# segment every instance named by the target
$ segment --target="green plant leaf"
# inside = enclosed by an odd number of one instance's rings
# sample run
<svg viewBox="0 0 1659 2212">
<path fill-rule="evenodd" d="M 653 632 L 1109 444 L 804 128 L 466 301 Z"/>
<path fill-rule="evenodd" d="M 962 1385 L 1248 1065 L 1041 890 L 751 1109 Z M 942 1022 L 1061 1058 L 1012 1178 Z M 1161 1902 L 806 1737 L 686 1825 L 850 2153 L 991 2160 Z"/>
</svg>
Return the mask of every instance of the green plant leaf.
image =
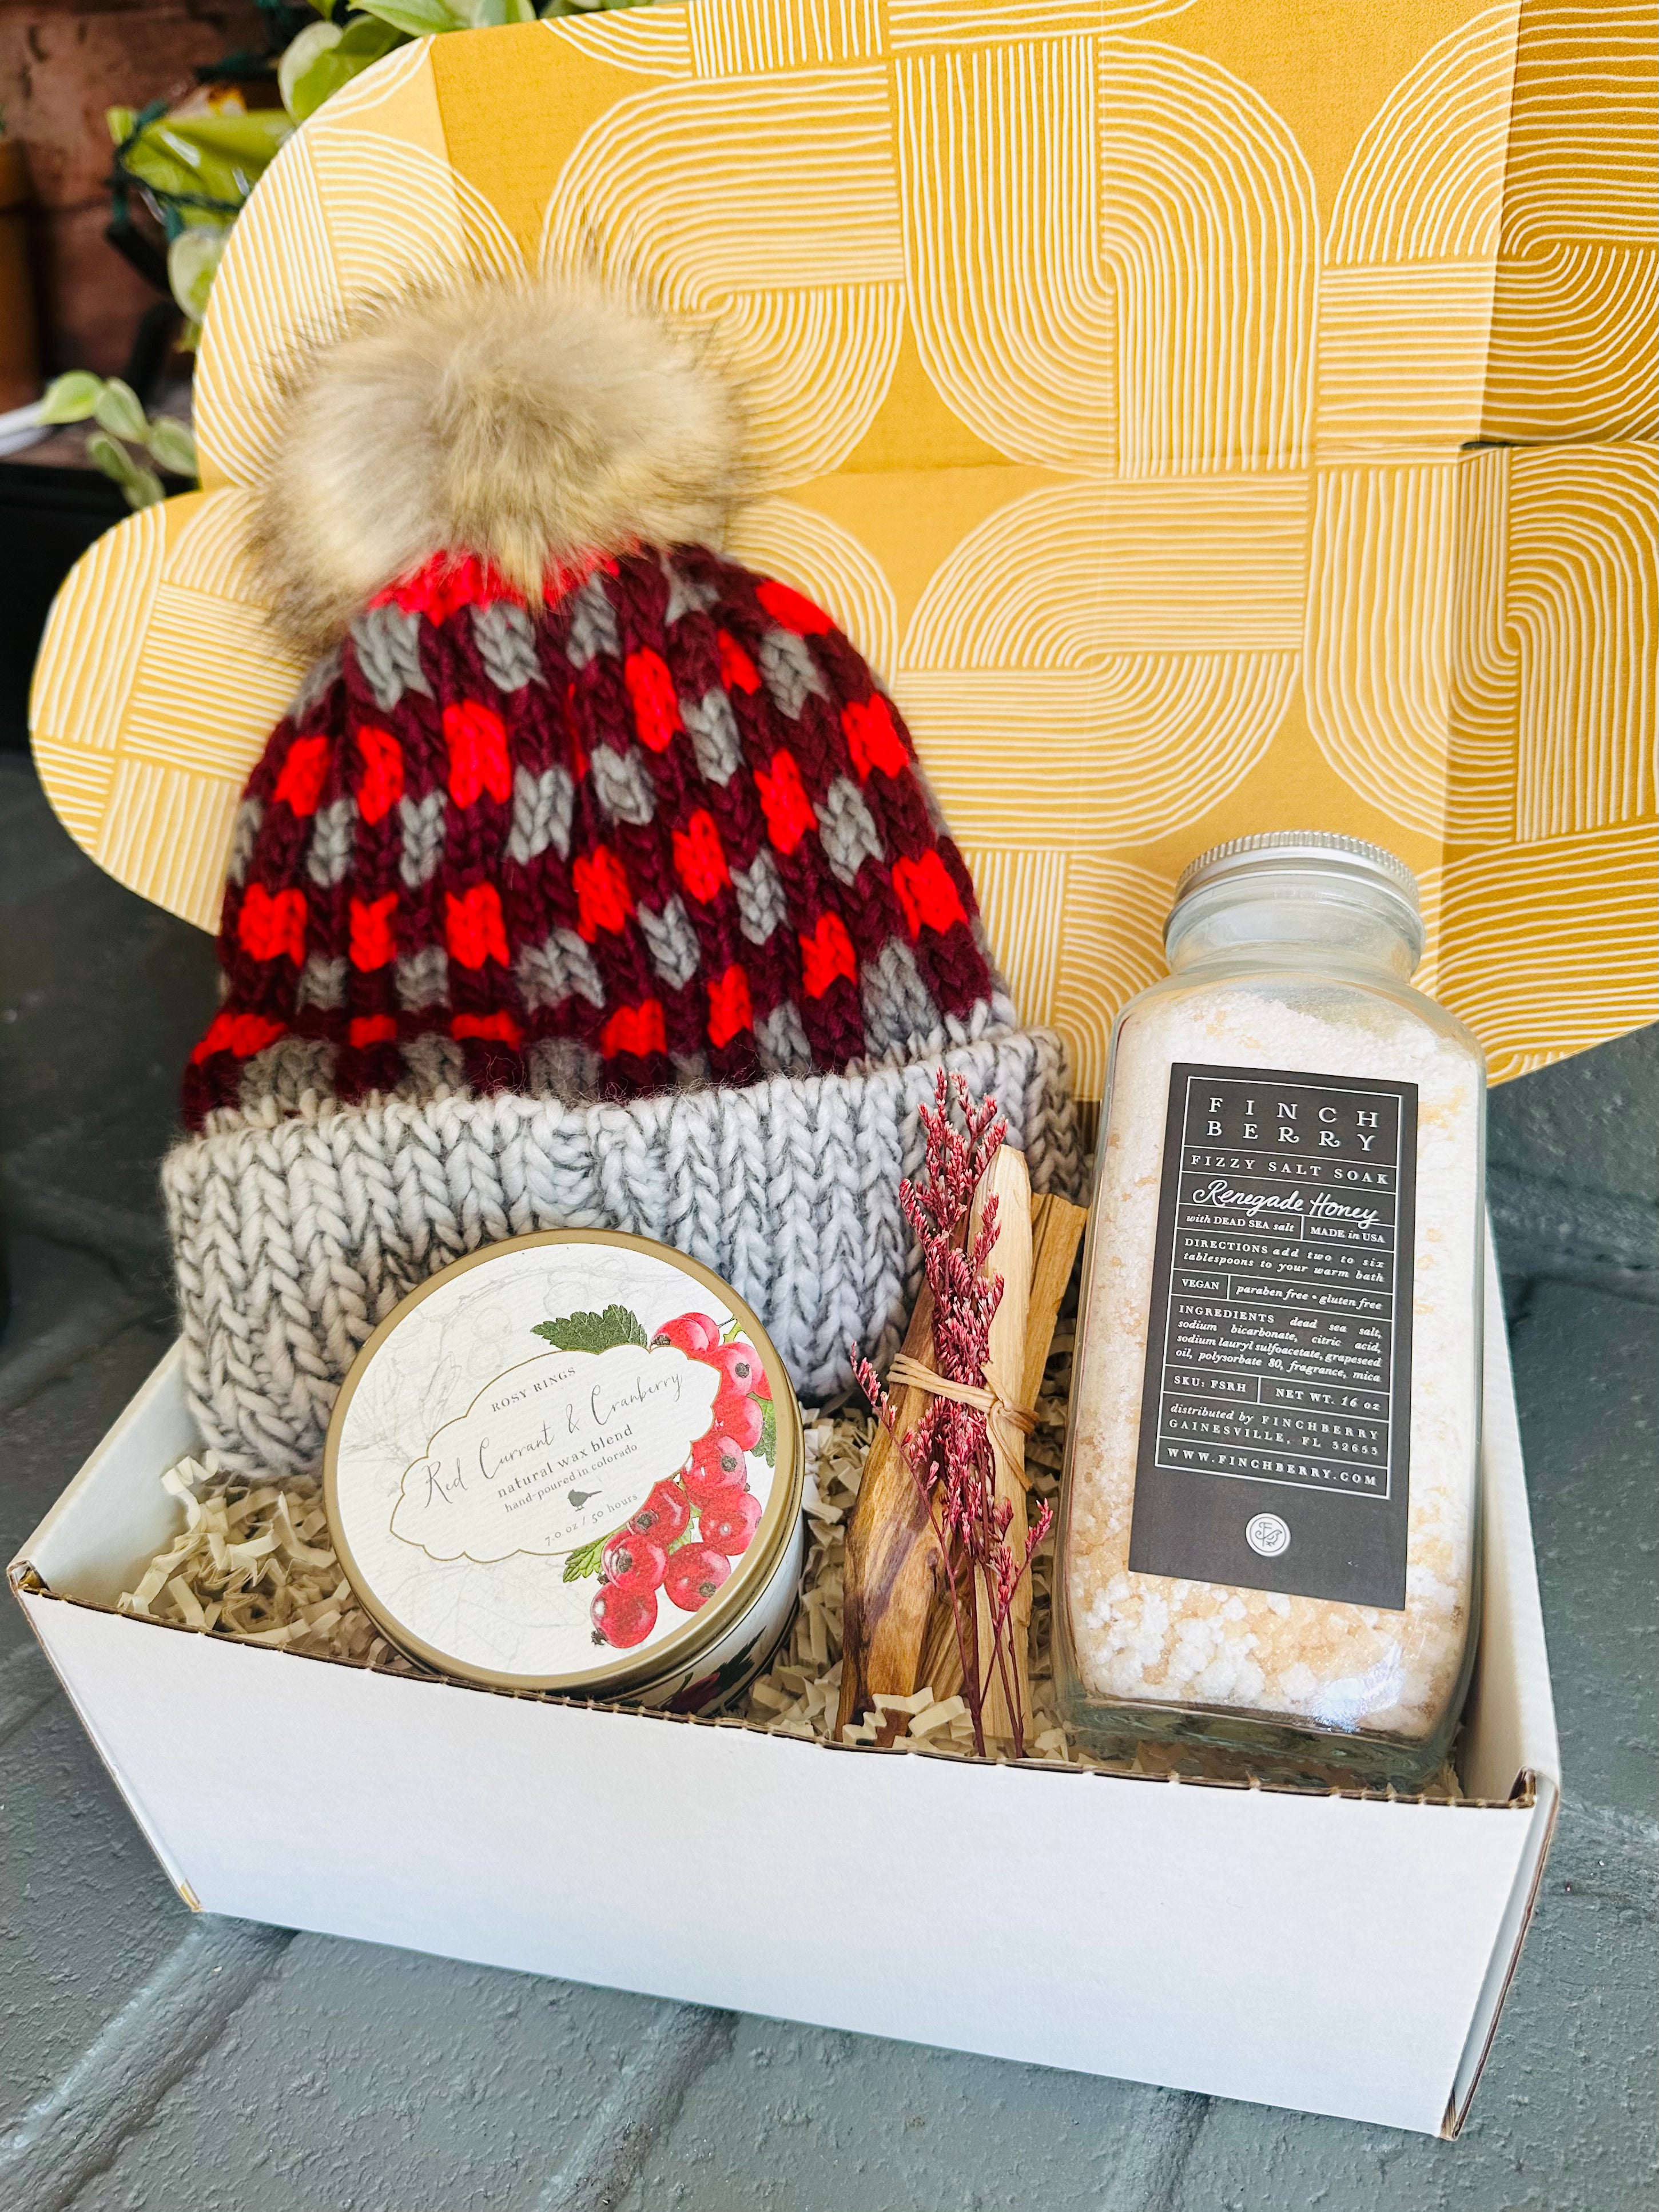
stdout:
<svg viewBox="0 0 1659 2212">
<path fill-rule="evenodd" d="M 87 419 L 92 415 L 103 392 L 103 379 L 88 372 L 70 372 L 55 379 L 44 395 L 41 419 L 46 424 L 66 424 Z"/>
<path fill-rule="evenodd" d="M 295 76 L 288 97 L 289 111 L 297 123 L 304 121 L 353 77 L 372 64 L 368 59 L 343 56 L 337 47 L 319 55 L 307 68 Z M 403 43 L 402 36 L 386 25 L 378 26 L 395 44 Z"/>
<path fill-rule="evenodd" d="M 64 376 L 55 376 L 46 386 L 46 395 L 39 408 L 41 422 L 82 422 L 104 396 L 104 377 L 93 375 L 90 369 L 72 369 Z"/>
<path fill-rule="evenodd" d="M 379 59 L 406 42 L 409 35 L 388 22 L 362 15 L 349 23 L 336 51 L 337 55 L 366 62 Z"/>
<path fill-rule="evenodd" d="M 535 10 L 529 0 L 472 0 L 471 16 L 474 27 L 493 27 L 537 20 Z"/>
<path fill-rule="evenodd" d="M 124 447 L 105 434 L 95 432 L 88 437 L 85 449 L 88 459 L 105 475 L 118 484 L 125 484 L 136 465 Z"/>
<path fill-rule="evenodd" d="M 413 37 L 451 32 L 465 27 L 463 21 L 441 0 L 362 0 L 366 12 Z"/>
<path fill-rule="evenodd" d="M 87 456 L 100 471 L 118 485 L 131 507 L 135 510 L 161 501 L 166 494 L 155 472 L 132 459 L 126 448 L 100 429 L 88 436 L 86 447 Z"/>
<path fill-rule="evenodd" d="M 776 1468 L 777 1419 L 775 1403 L 769 1399 L 763 1401 L 763 1425 L 761 1436 L 756 1449 L 757 1455 L 770 1468 Z"/>
<path fill-rule="evenodd" d="M 131 388 L 120 379 L 107 379 L 92 412 L 99 426 L 116 438 L 140 441 L 145 438 L 148 426 L 144 409 Z"/>
<path fill-rule="evenodd" d="M 137 131 L 122 156 L 122 167 L 185 221 L 192 223 L 216 211 L 227 220 L 234 215 L 295 126 L 284 109 L 276 106 L 239 114 L 217 112 L 188 118 L 161 116 Z"/>
<path fill-rule="evenodd" d="M 619 1304 L 612 1304 L 601 1313 L 579 1312 L 562 1318 L 535 1325 L 532 1332 L 558 1349 L 567 1351 L 601 1352 L 617 1345 L 635 1345 L 644 1348 L 647 1343 L 647 1334 L 635 1314 Z"/>
<path fill-rule="evenodd" d="M 318 58 L 340 45 L 344 33 L 331 21 L 318 21 L 306 25 L 289 42 L 278 61 L 276 76 L 278 94 L 289 114 L 297 122 L 311 111 L 296 107 L 295 97 L 295 87 L 308 73 Z"/>
<path fill-rule="evenodd" d="M 204 314 L 208 296 L 228 237 L 227 227 L 191 226 L 181 230 L 170 244 L 167 252 L 168 282 L 176 302 L 189 319 L 199 323 Z"/>
<path fill-rule="evenodd" d="M 188 426 L 173 417 L 161 416 L 151 422 L 146 442 L 150 454 L 161 468 L 179 476 L 196 477 L 199 471 L 194 435 Z"/>
<path fill-rule="evenodd" d="M 286 98 L 289 111 L 297 122 L 304 120 L 341 88 L 380 59 L 408 41 L 408 33 L 386 22 L 365 15 L 351 22 L 331 46 L 316 48 L 305 66 L 294 73 Z"/>
<path fill-rule="evenodd" d="M 610 1537 L 605 1536 L 568 1555 L 562 1571 L 562 1581 L 568 1583 L 594 1577 L 599 1573 L 604 1549 Z"/>
</svg>

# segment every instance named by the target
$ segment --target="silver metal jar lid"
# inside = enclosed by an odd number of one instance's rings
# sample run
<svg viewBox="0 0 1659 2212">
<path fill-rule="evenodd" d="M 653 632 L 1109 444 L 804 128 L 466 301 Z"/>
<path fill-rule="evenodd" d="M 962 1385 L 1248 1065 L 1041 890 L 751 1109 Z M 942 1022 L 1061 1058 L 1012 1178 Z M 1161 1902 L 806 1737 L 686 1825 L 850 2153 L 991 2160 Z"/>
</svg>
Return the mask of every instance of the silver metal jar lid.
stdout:
<svg viewBox="0 0 1659 2212">
<path fill-rule="evenodd" d="M 1220 881 L 1271 872 L 1307 873 L 1346 878 L 1387 892 L 1407 908 L 1414 920 L 1421 915 L 1415 873 L 1396 856 L 1377 845 L 1340 834 L 1314 830 L 1291 830 L 1242 836 L 1220 843 L 1194 859 L 1176 884 L 1175 907 L 1201 889 L 1209 889 Z"/>
</svg>

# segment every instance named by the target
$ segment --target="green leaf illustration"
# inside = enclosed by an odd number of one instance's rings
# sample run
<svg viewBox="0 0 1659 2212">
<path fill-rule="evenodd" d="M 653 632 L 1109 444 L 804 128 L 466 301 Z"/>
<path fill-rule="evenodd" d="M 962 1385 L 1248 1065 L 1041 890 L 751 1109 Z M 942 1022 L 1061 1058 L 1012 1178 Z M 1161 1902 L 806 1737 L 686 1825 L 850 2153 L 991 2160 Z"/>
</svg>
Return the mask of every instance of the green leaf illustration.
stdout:
<svg viewBox="0 0 1659 2212">
<path fill-rule="evenodd" d="M 619 1304 L 612 1304 L 601 1313 L 579 1312 L 562 1318 L 535 1325 L 532 1332 L 558 1349 L 565 1351 L 601 1352 L 617 1345 L 635 1345 L 644 1348 L 647 1343 L 647 1334 L 635 1315 Z"/>
<path fill-rule="evenodd" d="M 775 1402 L 769 1399 L 762 1402 L 763 1426 L 756 1452 L 769 1468 L 776 1468 L 777 1418 Z"/>
<path fill-rule="evenodd" d="M 562 1582 L 568 1583 L 597 1576 L 600 1570 L 604 1548 L 609 1539 L 602 1536 L 589 1545 L 572 1553 L 567 1559 L 562 1572 Z"/>
</svg>

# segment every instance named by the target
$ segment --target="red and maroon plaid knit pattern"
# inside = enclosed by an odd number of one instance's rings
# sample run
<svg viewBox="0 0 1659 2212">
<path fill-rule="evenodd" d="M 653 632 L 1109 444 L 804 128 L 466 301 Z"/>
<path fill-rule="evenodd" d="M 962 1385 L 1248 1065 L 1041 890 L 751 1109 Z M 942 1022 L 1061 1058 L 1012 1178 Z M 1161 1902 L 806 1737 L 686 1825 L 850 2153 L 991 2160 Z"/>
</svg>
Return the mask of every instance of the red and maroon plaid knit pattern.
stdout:
<svg viewBox="0 0 1659 2212">
<path fill-rule="evenodd" d="M 907 731 L 862 659 L 827 615 L 798 593 L 696 547 L 602 563 L 535 614 L 477 561 L 442 559 L 380 597 L 273 734 L 238 816 L 221 932 L 227 996 L 187 1070 L 185 1105 L 191 1126 L 274 1085 L 283 1058 L 342 1100 L 452 1085 L 624 1097 L 700 1081 L 738 1085 L 936 1048 L 992 997 L 972 887 L 957 848 L 932 817 Z"/>
</svg>

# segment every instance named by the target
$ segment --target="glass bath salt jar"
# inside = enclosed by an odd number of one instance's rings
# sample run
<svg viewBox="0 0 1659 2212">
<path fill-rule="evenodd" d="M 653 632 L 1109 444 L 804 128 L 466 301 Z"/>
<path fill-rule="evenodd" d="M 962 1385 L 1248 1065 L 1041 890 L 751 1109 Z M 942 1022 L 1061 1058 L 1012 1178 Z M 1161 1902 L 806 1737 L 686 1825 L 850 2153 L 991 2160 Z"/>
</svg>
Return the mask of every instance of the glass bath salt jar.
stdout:
<svg viewBox="0 0 1659 2212">
<path fill-rule="evenodd" d="M 1082 1742 L 1112 1757 L 1146 1741 L 1227 1747 L 1263 1778 L 1419 1786 L 1446 1759 L 1468 1684 L 1476 1626 L 1483 1238 L 1484 1055 L 1468 1030 L 1410 983 L 1424 944 L 1414 876 L 1387 851 L 1334 834 L 1297 832 L 1240 838 L 1202 855 L 1182 876 L 1164 933 L 1170 974 L 1123 1009 L 1115 1032 L 1084 1278 L 1056 1573 L 1055 1672 L 1065 1720 Z"/>
</svg>

